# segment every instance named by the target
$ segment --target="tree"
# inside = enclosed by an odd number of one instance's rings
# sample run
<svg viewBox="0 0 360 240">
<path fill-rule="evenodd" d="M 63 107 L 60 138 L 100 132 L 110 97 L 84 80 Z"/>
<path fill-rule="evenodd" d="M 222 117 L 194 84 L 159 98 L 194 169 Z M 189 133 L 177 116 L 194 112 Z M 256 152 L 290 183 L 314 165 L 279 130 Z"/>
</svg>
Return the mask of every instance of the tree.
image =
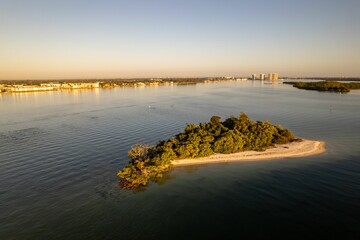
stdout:
<svg viewBox="0 0 360 240">
<path fill-rule="evenodd" d="M 132 159 L 140 159 L 147 155 L 150 148 L 151 150 L 152 146 L 143 144 L 135 144 L 128 152 L 128 156 Z"/>
</svg>

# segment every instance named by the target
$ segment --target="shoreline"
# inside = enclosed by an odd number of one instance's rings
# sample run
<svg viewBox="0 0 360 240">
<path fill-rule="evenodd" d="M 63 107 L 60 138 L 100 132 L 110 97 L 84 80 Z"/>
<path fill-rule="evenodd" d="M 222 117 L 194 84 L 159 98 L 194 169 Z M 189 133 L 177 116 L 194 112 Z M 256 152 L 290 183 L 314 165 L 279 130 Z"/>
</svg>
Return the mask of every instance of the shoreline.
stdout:
<svg viewBox="0 0 360 240">
<path fill-rule="evenodd" d="M 212 83 L 226 81 L 237 81 L 235 78 L 229 79 L 222 77 L 217 77 L 215 78 L 169 78 L 161 79 L 163 78 L 155 79 L 151 78 L 129 79 L 106 80 L 98 81 L 94 81 L 60 80 L 56 81 L 44 80 L 31 80 L 27 81 L 23 80 L 16 81 L 4 80 L 0 80 L 0 93 L 10 93 L 45 92 L 50 92 L 66 90 L 95 89 L 103 88 L 102 89 L 131 87 L 138 88 L 147 87 L 170 86 L 193 85 L 201 83 Z"/>
<path fill-rule="evenodd" d="M 321 141 L 309 140 L 303 139 L 303 142 L 294 142 L 280 145 L 276 145 L 274 148 L 270 148 L 262 152 L 252 151 L 246 151 L 237 153 L 227 154 L 215 154 L 208 157 L 201 158 L 189 159 L 173 160 L 172 163 L 174 167 L 179 166 L 183 166 L 203 164 L 218 163 L 236 162 L 247 161 L 259 161 L 276 159 L 285 158 L 290 158 L 310 156 L 320 154 L 325 152 L 325 142 Z"/>
</svg>

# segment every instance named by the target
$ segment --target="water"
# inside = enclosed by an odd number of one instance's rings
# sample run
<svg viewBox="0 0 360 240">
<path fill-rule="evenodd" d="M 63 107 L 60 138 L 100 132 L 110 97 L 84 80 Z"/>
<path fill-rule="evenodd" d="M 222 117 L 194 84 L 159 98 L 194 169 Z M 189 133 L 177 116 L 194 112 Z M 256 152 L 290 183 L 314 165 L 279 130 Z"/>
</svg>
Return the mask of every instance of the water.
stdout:
<svg viewBox="0 0 360 240">
<path fill-rule="evenodd" d="M 353 91 L 348 94 L 323 93 L 296 89 L 289 85 L 275 84 L 247 81 L 191 85 L 138 88 L 125 88 L 39 93 L 7 94 L 0 95 L 0 239 L 206 239 L 213 238 L 226 239 L 284 237 L 295 239 L 326 237 L 342 239 L 360 239 L 360 91 Z M 268 119 L 290 129 L 299 137 L 326 141 L 327 151 L 321 155 L 303 158 L 185 167 L 176 169 L 167 175 L 163 181 L 151 184 L 145 190 L 136 192 L 119 190 L 116 174 L 127 162 L 127 150 L 135 143 L 155 144 L 159 139 L 166 139 L 179 132 L 188 123 L 206 122 L 214 114 L 224 118 L 244 111 L 254 120 Z"/>
</svg>

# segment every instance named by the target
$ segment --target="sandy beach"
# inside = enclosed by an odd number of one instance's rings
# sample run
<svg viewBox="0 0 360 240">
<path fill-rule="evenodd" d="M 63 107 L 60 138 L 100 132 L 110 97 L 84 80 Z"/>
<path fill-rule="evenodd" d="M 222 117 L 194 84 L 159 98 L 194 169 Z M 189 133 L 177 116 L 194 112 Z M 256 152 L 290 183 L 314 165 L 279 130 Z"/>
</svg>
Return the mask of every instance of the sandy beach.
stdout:
<svg viewBox="0 0 360 240">
<path fill-rule="evenodd" d="M 301 157 L 319 154 L 325 152 L 325 143 L 321 141 L 308 140 L 305 139 L 301 142 L 295 142 L 287 144 L 277 145 L 273 148 L 268 149 L 262 152 L 252 151 L 248 151 L 230 154 L 215 154 L 211 156 L 202 158 L 191 159 L 173 160 L 172 162 L 174 166 L 196 165 L 198 164 L 221 163 L 227 162 L 246 161 L 250 161 L 267 160 L 283 158 L 297 157 Z"/>
</svg>

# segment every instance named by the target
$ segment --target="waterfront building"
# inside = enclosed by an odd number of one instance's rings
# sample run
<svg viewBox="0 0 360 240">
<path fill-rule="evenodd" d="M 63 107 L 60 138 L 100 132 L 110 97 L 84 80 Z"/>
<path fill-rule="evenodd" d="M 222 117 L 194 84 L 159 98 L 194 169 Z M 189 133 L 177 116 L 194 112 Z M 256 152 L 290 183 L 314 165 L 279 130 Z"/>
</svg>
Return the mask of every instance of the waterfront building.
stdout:
<svg viewBox="0 0 360 240">
<path fill-rule="evenodd" d="M 148 84 L 151 86 L 158 86 L 159 84 L 159 82 L 155 81 L 151 82 Z"/>
<path fill-rule="evenodd" d="M 100 83 L 98 82 L 94 82 L 92 83 L 65 83 L 61 84 L 61 88 L 64 89 L 75 89 L 92 88 L 98 88 L 100 87 Z"/>
<path fill-rule="evenodd" d="M 136 87 L 144 87 L 147 85 L 143 82 L 138 82 L 133 85 Z"/>
<path fill-rule="evenodd" d="M 269 73 L 269 77 L 267 78 L 271 81 L 276 80 L 278 80 L 278 73 Z"/>
<path fill-rule="evenodd" d="M 256 74 L 252 74 L 252 78 L 250 79 L 255 80 L 256 80 Z"/>
<path fill-rule="evenodd" d="M 43 87 L 47 87 L 60 88 L 61 87 L 61 83 L 43 83 L 39 85 Z"/>
<path fill-rule="evenodd" d="M 5 90 L 9 91 L 7 92 L 28 92 L 45 91 L 52 91 L 55 89 L 52 87 L 39 86 L 33 85 L 13 85 Z"/>
<path fill-rule="evenodd" d="M 265 80 L 265 74 L 261 73 L 263 74 L 260 74 L 260 78 L 258 79 L 262 80 Z"/>
</svg>

